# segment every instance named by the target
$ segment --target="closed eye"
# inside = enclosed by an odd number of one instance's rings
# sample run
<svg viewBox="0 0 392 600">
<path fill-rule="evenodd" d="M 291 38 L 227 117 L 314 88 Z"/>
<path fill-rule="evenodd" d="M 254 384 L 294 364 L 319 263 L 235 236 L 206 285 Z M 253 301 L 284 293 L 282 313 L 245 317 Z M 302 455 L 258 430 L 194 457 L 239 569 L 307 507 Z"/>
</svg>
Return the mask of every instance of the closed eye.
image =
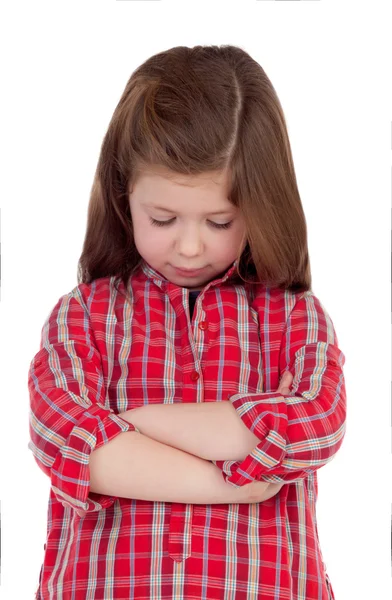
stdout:
<svg viewBox="0 0 392 600">
<path fill-rule="evenodd" d="M 159 221 L 154 219 L 150 217 L 150 223 L 154 225 L 160 227 L 171 225 L 175 218 L 171 219 L 167 221 Z M 233 221 L 224 224 L 220 224 L 210 221 L 208 221 L 212 227 L 216 228 L 217 229 L 226 229 L 230 228 L 233 222 Z"/>
</svg>

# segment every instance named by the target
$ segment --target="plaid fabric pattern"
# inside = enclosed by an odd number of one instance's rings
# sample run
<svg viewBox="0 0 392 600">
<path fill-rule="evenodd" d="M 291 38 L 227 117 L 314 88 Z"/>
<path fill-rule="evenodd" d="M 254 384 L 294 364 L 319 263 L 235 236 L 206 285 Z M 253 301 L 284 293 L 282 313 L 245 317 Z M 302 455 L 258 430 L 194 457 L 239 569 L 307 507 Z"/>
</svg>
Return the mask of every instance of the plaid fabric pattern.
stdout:
<svg viewBox="0 0 392 600">
<path fill-rule="evenodd" d="M 199 292 L 192 315 L 189 309 L 189 291 L 172 283 L 144 262 L 128 283 L 131 304 L 114 287 L 114 277 L 101 278 L 89 284 L 81 284 L 60 298 L 43 324 L 40 347 L 29 367 L 28 384 L 30 400 L 29 447 L 39 467 L 50 479 L 47 536 L 36 600 L 175 600 L 251 600 L 328 600 L 335 599 L 320 547 L 316 522 L 317 470 L 335 458 L 345 435 L 346 397 L 343 370 L 344 360 L 330 316 L 311 291 L 298 293 L 253 284 L 253 291 L 236 276 L 237 262 Z M 138 430 L 117 414 L 148 403 L 217 402 L 229 399 L 246 426 L 261 440 L 244 461 L 213 461 L 222 471 L 222 476 L 230 485 L 243 486 L 254 480 L 286 483 L 275 497 L 257 504 L 191 504 L 145 501 L 96 494 L 89 491 L 89 457 L 92 451 L 122 432 Z M 291 395 L 283 398 L 276 391 L 285 368 L 295 374 Z"/>
</svg>

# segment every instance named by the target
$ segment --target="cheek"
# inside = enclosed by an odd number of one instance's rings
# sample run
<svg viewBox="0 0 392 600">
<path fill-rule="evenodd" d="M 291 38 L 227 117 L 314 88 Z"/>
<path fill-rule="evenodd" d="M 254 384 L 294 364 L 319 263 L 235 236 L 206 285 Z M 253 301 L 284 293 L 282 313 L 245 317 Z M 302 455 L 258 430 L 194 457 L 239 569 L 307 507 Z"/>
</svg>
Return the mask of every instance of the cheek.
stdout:
<svg viewBox="0 0 392 600">
<path fill-rule="evenodd" d="M 166 233 L 159 228 L 152 226 L 149 222 L 147 223 L 144 221 L 139 228 L 136 228 L 136 233 L 135 238 L 136 244 L 146 252 L 150 254 L 159 252 L 161 250 L 163 251 L 167 246 L 169 242 L 168 234 Z"/>
<path fill-rule="evenodd" d="M 235 236 L 236 238 L 236 246 L 241 249 L 239 250 L 242 252 L 246 246 L 247 242 L 246 230 L 245 226 L 242 222 L 237 228 Z"/>
<path fill-rule="evenodd" d="M 215 240 L 213 246 L 211 247 L 217 259 L 224 261 L 230 260 L 234 260 L 237 255 L 241 240 L 241 236 L 227 236 L 224 240 L 222 239 Z"/>
<path fill-rule="evenodd" d="M 237 256 L 237 254 L 241 254 L 245 247 L 247 242 L 245 237 L 244 239 L 244 232 L 243 228 L 236 228 L 232 235 L 227 238 L 221 248 L 220 253 L 226 252 L 227 257 L 234 260 Z"/>
<path fill-rule="evenodd" d="M 231 234 L 231 239 L 234 244 L 238 247 L 243 243 L 247 243 L 242 240 L 246 237 L 245 234 L 245 228 L 241 223 L 237 223 L 233 228 Z"/>
</svg>

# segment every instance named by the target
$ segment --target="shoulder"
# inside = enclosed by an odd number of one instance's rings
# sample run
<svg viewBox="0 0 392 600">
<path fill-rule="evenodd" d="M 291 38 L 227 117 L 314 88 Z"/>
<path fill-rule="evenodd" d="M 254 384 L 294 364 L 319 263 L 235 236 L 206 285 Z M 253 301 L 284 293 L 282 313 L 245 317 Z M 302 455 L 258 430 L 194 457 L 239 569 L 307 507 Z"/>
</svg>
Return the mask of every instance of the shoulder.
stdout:
<svg viewBox="0 0 392 600">
<path fill-rule="evenodd" d="M 276 288 L 267 288 L 259 284 L 255 291 L 253 300 L 251 304 L 251 309 L 257 312 L 259 322 L 265 322 L 278 327 L 282 327 L 292 320 L 301 321 L 308 323 L 324 322 L 324 326 L 333 329 L 333 324 L 330 316 L 326 308 L 312 290 L 294 292 L 294 291 Z"/>
<path fill-rule="evenodd" d="M 90 315 L 107 313 L 119 306 L 119 302 L 124 302 L 125 298 L 120 293 L 124 288 L 124 284 L 116 282 L 115 276 L 98 278 L 90 283 L 80 283 L 68 292 L 62 295 L 59 299 L 56 306 L 67 313 L 71 310 L 71 313 L 83 309 L 84 312 Z"/>
<path fill-rule="evenodd" d="M 102 277 L 89 283 L 80 283 L 62 296 L 66 300 L 70 300 L 74 299 L 83 305 L 91 304 L 91 302 L 101 299 L 105 300 L 110 297 L 114 288 L 114 277 Z"/>
<path fill-rule="evenodd" d="M 115 276 L 105 277 L 99 278 L 89 283 L 82 283 L 76 286 L 69 292 L 69 296 L 73 297 L 82 303 L 90 303 L 93 301 L 105 300 L 112 296 L 113 292 L 116 291 L 114 285 Z"/>
<path fill-rule="evenodd" d="M 303 329 L 309 331 L 308 335 L 309 341 L 316 331 L 322 331 L 327 332 L 328 338 L 330 343 L 337 344 L 337 337 L 334 325 L 331 317 L 326 307 L 312 290 L 296 292 L 274 288 L 267 288 L 259 286 L 252 305 L 252 309 L 256 311 L 259 322 L 265 327 L 272 327 L 277 331 L 284 331 L 289 325 L 291 330 Z"/>
<path fill-rule="evenodd" d="M 307 298 L 316 298 L 311 290 L 295 292 L 287 289 L 273 288 L 266 287 L 261 284 L 257 284 L 254 288 L 253 295 L 252 306 L 255 310 L 272 312 L 276 314 L 281 314 L 287 318 L 296 305 L 303 300 L 306 301 Z"/>
</svg>

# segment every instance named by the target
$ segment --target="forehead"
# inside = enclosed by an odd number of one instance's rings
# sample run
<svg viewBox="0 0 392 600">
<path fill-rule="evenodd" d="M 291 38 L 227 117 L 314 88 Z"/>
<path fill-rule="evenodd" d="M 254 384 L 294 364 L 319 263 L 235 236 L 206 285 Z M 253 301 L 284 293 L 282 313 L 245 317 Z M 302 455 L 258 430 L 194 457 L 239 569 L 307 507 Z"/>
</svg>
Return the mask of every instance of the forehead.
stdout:
<svg viewBox="0 0 392 600">
<path fill-rule="evenodd" d="M 159 206 L 163 209 L 177 211 L 184 207 L 184 201 L 189 201 L 188 207 L 192 206 L 222 212 L 236 209 L 228 199 L 230 184 L 230 173 L 226 171 L 214 171 L 193 175 L 185 175 L 154 168 L 143 171 L 139 174 L 129 192 L 130 200 L 144 206 L 153 207 Z"/>
</svg>

